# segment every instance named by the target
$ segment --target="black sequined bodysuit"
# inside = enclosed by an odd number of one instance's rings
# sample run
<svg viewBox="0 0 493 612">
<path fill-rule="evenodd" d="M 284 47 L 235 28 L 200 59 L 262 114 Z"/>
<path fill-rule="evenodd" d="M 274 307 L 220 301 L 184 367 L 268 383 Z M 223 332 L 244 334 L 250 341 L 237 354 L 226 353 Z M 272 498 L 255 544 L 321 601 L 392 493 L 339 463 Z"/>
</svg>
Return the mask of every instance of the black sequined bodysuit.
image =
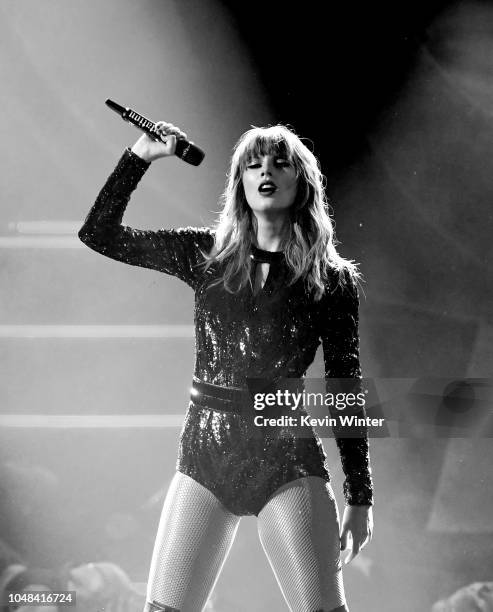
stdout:
<svg viewBox="0 0 493 612">
<path fill-rule="evenodd" d="M 79 238 L 92 249 L 116 260 L 174 275 L 188 284 L 195 292 L 195 322 L 196 336 L 195 379 L 223 387 L 245 388 L 247 378 L 303 378 L 322 340 L 326 378 L 359 378 L 358 293 L 354 283 L 344 290 L 327 291 L 318 303 L 307 293 L 301 280 L 288 287 L 288 268 L 282 252 L 270 253 L 252 246 L 252 262 L 268 261 L 270 265 L 265 285 L 254 294 L 251 287 L 247 286 L 234 295 L 225 291 L 222 284 L 206 289 L 210 281 L 220 276 L 221 271 L 213 265 L 204 274 L 202 252 L 209 252 L 214 242 L 214 231 L 207 227 L 151 230 L 140 230 L 121 225 L 123 216 L 131 194 L 150 165 L 127 149 L 104 186 L 79 233 Z M 294 435 L 283 432 L 261 442 L 248 438 L 239 416 L 196 405 L 191 401 L 181 435 L 177 468 L 199 481 L 215 493 L 231 511 L 240 514 L 257 514 L 268 496 L 284 483 L 303 476 L 316 475 L 330 480 L 325 455 L 318 436 L 296 440 Z M 348 505 L 372 505 L 373 493 L 367 437 L 355 438 L 336 438 L 345 475 L 344 493 Z M 254 491 L 256 479 L 265 483 Z"/>
</svg>

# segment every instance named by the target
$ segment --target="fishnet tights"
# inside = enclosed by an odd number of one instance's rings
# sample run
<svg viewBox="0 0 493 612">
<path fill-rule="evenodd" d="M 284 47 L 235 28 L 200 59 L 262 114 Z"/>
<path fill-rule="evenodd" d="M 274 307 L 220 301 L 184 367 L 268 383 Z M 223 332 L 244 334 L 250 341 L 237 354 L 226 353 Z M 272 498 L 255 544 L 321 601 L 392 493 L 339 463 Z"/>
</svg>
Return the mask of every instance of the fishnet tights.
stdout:
<svg viewBox="0 0 493 612">
<path fill-rule="evenodd" d="M 225 509 L 219 501 L 207 488 L 181 472 L 177 472 L 173 478 L 164 503 L 154 547 L 147 590 L 147 601 L 165 605 L 155 610 L 194 612 L 202 610 L 213 588 L 232 545 L 240 519 Z M 154 612 L 149 606 L 145 611 Z"/>
<path fill-rule="evenodd" d="M 311 476 L 293 481 L 278 489 L 261 511 L 258 518 L 258 529 L 261 542 L 291 612 L 329 612 L 346 605 L 342 576 L 340 557 L 339 518 L 337 507 L 331 485 L 321 478 Z"/>
<path fill-rule="evenodd" d="M 337 508 L 330 484 L 318 477 L 308 477 L 293 481 L 278 489 L 260 512 L 258 518 L 258 529 L 261 542 L 291 612 L 346 612 L 340 560 L 339 521 Z M 176 472 L 165 500 L 154 547 L 147 590 L 147 602 L 143 612 L 198 612 L 202 611 L 216 583 L 235 537 L 240 518 L 228 511 L 209 490 L 181 472 Z"/>
</svg>

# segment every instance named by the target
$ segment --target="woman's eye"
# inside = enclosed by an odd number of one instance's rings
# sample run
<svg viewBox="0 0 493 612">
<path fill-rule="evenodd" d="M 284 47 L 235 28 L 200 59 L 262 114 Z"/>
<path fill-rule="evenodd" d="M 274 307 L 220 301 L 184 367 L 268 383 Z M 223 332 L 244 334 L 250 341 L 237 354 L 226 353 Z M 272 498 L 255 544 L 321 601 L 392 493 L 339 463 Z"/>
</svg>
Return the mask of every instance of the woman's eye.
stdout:
<svg viewBox="0 0 493 612">
<path fill-rule="evenodd" d="M 288 167 L 291 165 L 289 161 L 284 159 L 275 160 L 275 166 L 280 167 Z M 247 163 L 247 168 L 252 169 L 256 169 L 261 167 L 261 163 L 259 162 L 252 162 L 248 164 Z"/>
</svg>

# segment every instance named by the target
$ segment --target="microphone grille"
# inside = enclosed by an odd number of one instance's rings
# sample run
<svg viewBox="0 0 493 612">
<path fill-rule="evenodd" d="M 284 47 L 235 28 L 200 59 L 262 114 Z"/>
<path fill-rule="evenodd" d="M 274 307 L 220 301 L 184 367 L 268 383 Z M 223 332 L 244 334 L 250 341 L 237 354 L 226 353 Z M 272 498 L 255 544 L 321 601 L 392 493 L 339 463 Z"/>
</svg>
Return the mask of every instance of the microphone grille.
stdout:
<svg viewBox="0 0 493 612">
<path fill-rule="evenodd" d="M 183 139 L 177 141 L 176 147 L 175 154 L 179 157 L 184 161 L 192 165 L 197 166 L 204 160 L 205 154 L 202 150 L 193 143 Z"/>
</svg>

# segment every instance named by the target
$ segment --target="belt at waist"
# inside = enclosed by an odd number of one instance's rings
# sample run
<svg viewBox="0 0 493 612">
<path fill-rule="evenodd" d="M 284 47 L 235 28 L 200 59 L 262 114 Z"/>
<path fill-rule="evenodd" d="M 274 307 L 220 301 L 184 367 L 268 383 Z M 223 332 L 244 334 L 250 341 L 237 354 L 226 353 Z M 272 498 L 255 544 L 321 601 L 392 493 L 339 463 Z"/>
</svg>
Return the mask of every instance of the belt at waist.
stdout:
<svg viewBox="0 0 493 612">
<path fill-rule="evenodd" d="M 252 410 L 253 406 L 253 390 L 242 388 L 228 387 L 211 384 L 201 381 L 194 376 L 193 379 L 193 384 L 190 397 L 192 402 L 197 405 L 229 412 L 242 413 L 246 410 Z M 289 385 L 278 385 L 282 388 L 289 388 L 300 391 L 304 388 L 301 379 L 296 379 L 296 385 L 293 387 Z M 290 379 L 283 379 L 286 384 Z"/>
<path fill-rule="evenodd" d="M 251 408 L 253 404 L 251 395 L 248 389 L 243 389 L 231 387 L 226 387 L 203 382 L 194 377 L 193 384 L 190 397 L 192 402 L 197 405 L 224 411 L 240 413 L 246 409 Z"/>
</svg>

